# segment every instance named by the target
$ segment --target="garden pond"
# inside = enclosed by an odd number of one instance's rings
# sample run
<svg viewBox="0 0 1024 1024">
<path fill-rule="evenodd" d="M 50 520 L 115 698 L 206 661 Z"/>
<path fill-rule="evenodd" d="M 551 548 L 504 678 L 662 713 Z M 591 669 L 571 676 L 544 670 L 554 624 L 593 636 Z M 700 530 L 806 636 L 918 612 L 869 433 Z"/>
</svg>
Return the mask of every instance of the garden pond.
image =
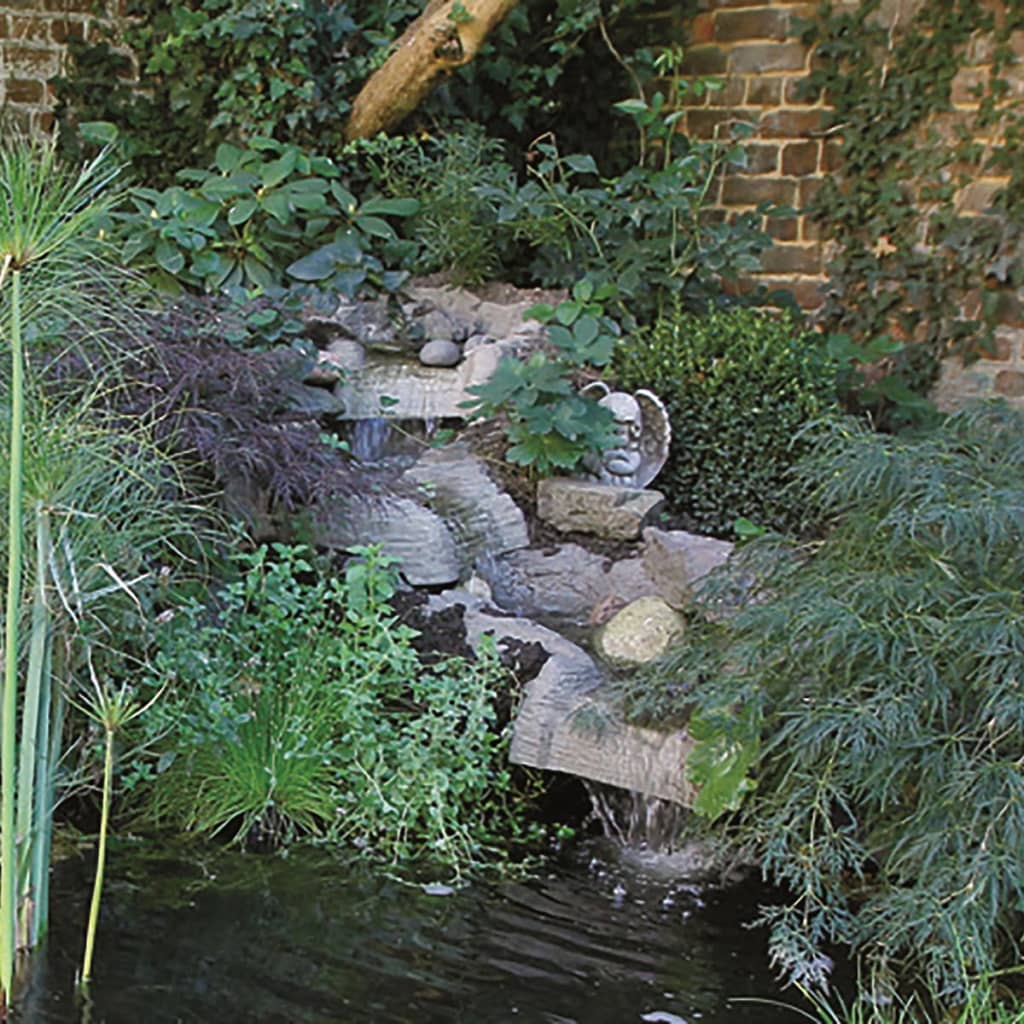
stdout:
<svg viewBox="0 0 1024 1024">
<path fill-rule="evenodd" d="M 800 1019 L 794 1010 L 747 998 L 799 1002 L 796 993 L 781 995 L 767 964 L 764 934 L 746 927 L 764 893 L 753 880 L 725 888 L 689 884 L 618 858 L 603 846 L 586 845 L 526 880 L 478 883 L 456 890 L 439 884 L 411 885 L 319 849 L 293 849 L 285 856 L 191 847 L 179 851 L 123 842 L 111 851 L 89 1007 L 77 1006 L 73 994 L 86 913 L 90 858 L 74 856 L 55 869 L 53 929 L 16 1004 L 16 1019 L 41 1024 L 87 1020 L 94 1024 L 159 1024 L 175 1022 L 372 1022 L 376 1024 L 507 1024 L 624 1024 L 628 1022 L 767 1024 Z"/>
</svg>

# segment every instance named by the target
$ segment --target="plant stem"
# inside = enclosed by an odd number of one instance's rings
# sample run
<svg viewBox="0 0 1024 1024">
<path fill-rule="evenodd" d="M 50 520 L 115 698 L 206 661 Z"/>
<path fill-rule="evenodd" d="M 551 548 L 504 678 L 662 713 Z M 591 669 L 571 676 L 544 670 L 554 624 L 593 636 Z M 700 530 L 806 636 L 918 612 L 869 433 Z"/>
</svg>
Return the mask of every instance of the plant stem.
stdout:
<svg viewBox="0 0 1024 1024">
<path fill-rule="evenodd" d="M 11 392 L 8 517 L 9 543 L 4 642 L 5 646 L 3 699 L 0 714 L 0 980 L 5 1005 L 9 1005 L 16 950 L 15 923 L 15 757 L 17 718 L 18 646 L 18 621 L 21 597 L 23 416 L 24 389 L 20 299 L 20 271 L 15 268 L 11 273 Z M 10 265 L 9 259 L 5 265 L 5 272 Z"/>
<path fill-rule="evenodd" d="M 91 979 L 91 968 L 104 876 L 107 834 L 111 799 L 113 756 L 114 730 L 108 726 L 106 732 L 102 800 L 95 876 L 88 921 L 80 984 L 86 987 Z"/>
</svg>

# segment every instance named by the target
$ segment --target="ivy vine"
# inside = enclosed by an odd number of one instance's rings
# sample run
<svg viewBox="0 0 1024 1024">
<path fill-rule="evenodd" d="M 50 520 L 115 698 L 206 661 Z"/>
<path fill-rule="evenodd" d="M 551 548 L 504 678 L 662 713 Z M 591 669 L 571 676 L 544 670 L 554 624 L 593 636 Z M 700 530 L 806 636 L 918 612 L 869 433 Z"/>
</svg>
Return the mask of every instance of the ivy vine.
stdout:
<svg viewBox="0 0 1024 1024">
<path fill-rule="evenodd" d="M 902 393 L 925 394 L 936 378 L 942 357 L 956 355 L 968 361 L 993 352 L 996 326 L 1019 317 L 1017 291 L 1024 282 L 1024 264 L 1018 259 L 1024 210 L 1024 110 L 1007 74 L 1016 62 L 1010 34 L 1024 27 L 1024 1 L 1009 0 L 997 12 L 979 0 L 927 0 L 908 7 L 904 19 L 888 5 L 884 18 L 881 0 L 863 0 L 854 9 L 821 3 L 816 19 L 805 27 L 804 42 L 816 47 L 815 68 L 803 85 L 803 96 L 811 100 L 824 96 L 832 112 L 826 138 L 838 149 L 837 172 L 826 179 L 808 210 L 835 246 L 828 267 L 827 298 L 821 314 L 827 330 L 853 338 L 867 354 L 887 354 L 867 377 L 875 382 L 886 374 L 889 387 L 862 388 L 859 402 L 889 421 Z M 989 208 L 979 213 L 960 209 L 963 189 L 985 175 L 1007 178 Z M 969 104 L 953 105 L 954 80 L 983 45 L 990 74 L 976 76 Z"/>
</svg>

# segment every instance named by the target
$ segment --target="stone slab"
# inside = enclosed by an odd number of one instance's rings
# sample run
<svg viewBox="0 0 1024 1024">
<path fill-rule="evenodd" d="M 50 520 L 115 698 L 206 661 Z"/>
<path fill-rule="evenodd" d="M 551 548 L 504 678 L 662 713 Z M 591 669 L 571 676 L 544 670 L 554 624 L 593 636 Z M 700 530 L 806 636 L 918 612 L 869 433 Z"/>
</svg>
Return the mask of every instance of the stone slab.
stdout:
<svg viewBox="0 0 1024 1024">
<path fill-rule="evenodd" d="M 539 518 L 562 532 L 579 532 L 613 540 L 632 540 L 640 537 L 642 529 L 664 504 L 664 495 L 655 490 L 621 487 L 603 483 L 563 478 L 550 478 L 540 481 L 537 490 L 537 513 Z"/>
</svg>

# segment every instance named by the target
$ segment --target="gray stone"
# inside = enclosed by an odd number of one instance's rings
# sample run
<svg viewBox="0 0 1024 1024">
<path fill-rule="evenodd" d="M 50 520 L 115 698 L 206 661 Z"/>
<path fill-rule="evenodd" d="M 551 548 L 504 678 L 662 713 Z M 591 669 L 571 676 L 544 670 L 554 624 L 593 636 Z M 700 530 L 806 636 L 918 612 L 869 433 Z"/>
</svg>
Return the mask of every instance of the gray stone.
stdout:
<svg viewBox="0 0 1024 1024">
<path fill-rule="evenodd" d="M 432 611 L 462 603 L 468 642 L 477 649 L 486 635 L 494 638 L 500 650 L 508 638 L 524 643 L 539 643 L 550 656 L 537 676 L 528 683 L 513 726 L 510 761 L 549 771 L 558 771 L 691 807 L 695 795 L 684 776 L 685 761 L 693 743 L 684 731 L 660 732 L 627 724 L 603 690 L 604 673 L 583 649 L 553 630 L 523 618 L 509 618 L 489 613 L 480 598 L 459 589 L 430 597 L 428 608 Z"/>
<path fill-rule="evenodd" d="M 637 489 L 603 483 L 561 478 L 548 478 L 539 483 L 537 491 L 537 516 L 563 532 L 582 532 L 608 539 L 629 540 L 639 538 L 644 524 L 664 505 L 664 496 L 658 491 Z"/>
<path fill-rule="evenodd" d="M 654 660 L 664 654 L 672 644 L 681 638 L 685 630 L 685 619 L 658 596 L 647 596 L 634 601 L 618 612 L 594 636 L 594 649 L 607 662 L 619 668 L 635 668 Z"/>
<path fill-rule="evenodd" d="M 461 347 L 452 340 L 434 339 L 425 344 L 419 351 L 418 357 L 421 364 L 426 366 L 443 367 L 454 367 L 459 363 L 462 357 Z"/>
<path fill-rule="evenodd" d="M 545 550 L 529 549 L 511 552 L 499 558 L 478 560 L 478 570 L 491 586 L 495 602 L 500 608 L 547 623 L 584 625 L 593 622 L 595 610 L 612 603 L 615 608 L 636 598 L 654 592 L 654 585 L 646 574 L 640 558 L 615 561 L 574 544 L 568 544 Z"/>
<path fill-rule="evenodd" d="M 649 527 L 643 530 L 644 547 L 642 557 L 645 570 L 654 583 L 657 591 L 667 603 L 676 608 L 684 608 L 692 601 L 695 584 L 714 569 L 727 562 L 735 546 L 731 543 L 682 531 L 668 531 Z"/>
<path fill-rule="evenodd" d="M 321 360 L 326 360 L 346 371 L 359 369 L 366 363 L 366 350 L 360 342 L 345 338 L 337 338 L 330 342 L 325 351 L 320 353 Z"/>
<path fill-rule="evenodd" d="M 422 488 L 424 501 L 446 521 L 456 538 L 463 566 L 467 568 L 484 552 L 496 555 L 526 547 L 529 541 L 525 518 L 520 508 L 490 477 L 483 461 L 471 454 L 464 445 L 454 444 L 425 452 L 403 476 L 404 481 Z"/>
<path fill-rule="evenodd" d="M 334 335 L 360 342 L 364 346 L 384 351 L 400 351 L 402 347 L 399 334 L 386 298 L 371 300 L 356 300 L 340 297 L 334 311 L 328 315 L 317 314 L 307 318 L 307 327 L 320 334 Z"/>
<path fill-rule="evenodd" d="M 383 497 L 376 499 L 356 497 L 341 500 L 329 509 L 321 509 L 313 526 L 314 543 L 328 547 L 343 549 L 356 545 L 379 544 L 385 553 L 399 559 L 401 572 L 409 583 L 415 586 L 443 585 L 457 581 L 460 574 L 460 561 L 453 536 L 440 516 L 407 498 Z"/>
<path fill-rule="evenodd" d="M 589 456 L 585 461 L 591 479 L 621 487 L 644 488 L 657 476 L 667 461 L 671 439 L 671 431 L 667 410 L 659 398 L 650 391 L 642 389 L 631 395 L 624 392 L 612 392 L 605 382 L 597 381 L 582 389 L 581 395 L 599 396 L 598 403 L 611 413 L 614 423 L 616 439 L 600 456 Z"/>
</svg>

